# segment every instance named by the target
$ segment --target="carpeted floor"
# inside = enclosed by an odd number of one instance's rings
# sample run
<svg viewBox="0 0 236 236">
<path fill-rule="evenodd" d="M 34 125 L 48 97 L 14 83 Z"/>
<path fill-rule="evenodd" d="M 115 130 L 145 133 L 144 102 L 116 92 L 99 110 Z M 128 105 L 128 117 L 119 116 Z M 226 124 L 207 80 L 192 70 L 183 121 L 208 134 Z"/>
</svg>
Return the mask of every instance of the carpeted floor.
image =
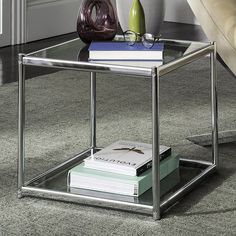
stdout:
<svg viewBox="0 0 236 236">
<path fill-rule="evenodd" d="M 220 145 L 220 155 L 221 167 L 217 174 L 209 178 L 172 208 L 163 217 L 161 221 L 153 221 L 151 216 L 76 204 L 29 197 L 17 199 L 16 194 L 17 175 L 16 171 L 17 161 L 17 82 L 0 87 L 0 235 L 144 235 L 236 235 L 236 142 Z M 85 73 L 62 71 L 52 74 L 32 79 L 26 81 L 26 104 L 27 108 L 26 137 L 26 155 L 27 179 L 67 159 L 87 147 L 89 143 L 89 75 Z M 185 138 L 192 136 L 210 132 L 210 104 L 208 59 L 204 58 L 165 76 L 161 82 L 161 143 L 170 146 L 183 156 L 211 160 L 211 148 L 194 144 Z M 97 86 L 97 114 L 98 146 L 104 146 L 118 139 L 136 140 L 146 142 L 151 142 L 151 85 L 149 79 L 132 78 L 117 76 L 104 76 L 98 75 Z M 219 90 L 219 130 L 236 129 L 236 80 L 232 78 L 226 70 L 219 64 L 218 68 Z"/>
</svg>

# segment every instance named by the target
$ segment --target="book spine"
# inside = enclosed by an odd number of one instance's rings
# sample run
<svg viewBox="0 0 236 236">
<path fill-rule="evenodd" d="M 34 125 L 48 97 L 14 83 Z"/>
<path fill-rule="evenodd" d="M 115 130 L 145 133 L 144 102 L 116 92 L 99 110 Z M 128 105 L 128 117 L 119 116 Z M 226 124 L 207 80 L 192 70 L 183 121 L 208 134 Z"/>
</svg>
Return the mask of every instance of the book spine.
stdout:
<svg viewBox="0 0 236 236">
<path fill-rule="evenodd" d="M 144 165 L 139 167 L 139 168 L 136 169 L 136 176 L 138 176 L 142 174 L 144 172 L 152 167 L 152 160 L 149 161 L 149 162 Z"/>
<path fill-rule="evenodd" d="M 139 168 L 136 169 L 136 175 L 138 176 L 140 175 L 144 172 L 152 167 L 152 160 L 149 161 L 149 162 L 144 165 L 139 167 Z M 160 161 L 164 160 L 166 158 L 171 155 L 171 148 L 169 148 L 169 149 L 159 155 L 160 159 Z"/>
<path fill-rule="evenodd" d="M 171 148 L 168 149 L 164 152 L 160 154 L 160 161 L 161 161 L 167 157 L 171 155 Z"/>
</svg>

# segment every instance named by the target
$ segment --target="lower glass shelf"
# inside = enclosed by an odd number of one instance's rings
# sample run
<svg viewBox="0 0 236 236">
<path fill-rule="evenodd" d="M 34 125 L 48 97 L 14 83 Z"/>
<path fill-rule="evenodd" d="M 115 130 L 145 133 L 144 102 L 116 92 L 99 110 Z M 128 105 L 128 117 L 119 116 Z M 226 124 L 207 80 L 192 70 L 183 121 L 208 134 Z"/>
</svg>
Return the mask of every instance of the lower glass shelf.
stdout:
<svg viewBox="0 0 236 236">
<path fill-rule="evenodd" d="M 111 203 L 112 202 L 121 203 L 124 205 L 133 205 L 147 208 L 151 210 L 153 205 L 152 192 L 152 188 L 147 191 L 138 197 L 129 196 L 95 191 L 75 188 L 69 188 L 67 185 L 67 175 L 69 170 L 74 166 L 80 163 L 83 159 L 91 154 L 91 150 L 90 150 L 81 154 L 61 165 L 43 174 L 28 182 L 23 188 L 23 195 L 37 195 L 37 193 L 43 193 L 45 198 L 47 194 L 49 195 L 53 193 L 53 197 L 47 197 L 58 199 L 56 195 L 65 197 L 63 200 L 67 197 L 74 197 L 78 196 L 78 198 L 94 200 L 95 199 L 99 201 Z M 196 184 L 206 176 L 214 171 L 215 169 L 213 164 L 206 162 L 187 160 L 180 160 L 180 167 L 170 174 L 161 181 L 161 204 L 169 202 L 165 208 L 165 209 L 175 202 L 176 199 L 182 197 L 185 193 L 190 191 Z"/>
</svg>

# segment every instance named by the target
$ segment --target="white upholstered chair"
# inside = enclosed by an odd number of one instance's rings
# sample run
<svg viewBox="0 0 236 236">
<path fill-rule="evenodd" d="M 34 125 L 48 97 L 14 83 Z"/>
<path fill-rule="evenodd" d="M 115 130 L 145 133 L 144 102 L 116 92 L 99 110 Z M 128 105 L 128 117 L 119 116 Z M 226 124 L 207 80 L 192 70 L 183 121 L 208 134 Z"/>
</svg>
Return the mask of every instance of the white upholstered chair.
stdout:
<svg viewBox="0 0 236 236">
<path fill-rule="evenodd" d="M 197 19 L 208 38 L 212 41 L 216 41 L 217 45 L 217 51 L 220 56 L 226 65 L 236 77 L 236 0 L 186 0 L 189 4 Z"/>
<path fill-rule="evenodd" d="M 220 57 L 229 70 L 233 73 L 235 79 L 236 77 L 236 0 L 187 0 L 191 8 L 202 28 L 206 35 L 211 41 L 215 41 L 217 45 L 217 52 Z M 219 143 L 231 142 L 236 140 L 236 130 L 232 130 L 230 131 L 223 131 L 219 133 Z M 197 140 L 198 143 L 204 144 L 208 145 L 210 140 L 210 135 L 201 135 L 199 136 L 195 136 L 192 141 Z"/>
</svg>

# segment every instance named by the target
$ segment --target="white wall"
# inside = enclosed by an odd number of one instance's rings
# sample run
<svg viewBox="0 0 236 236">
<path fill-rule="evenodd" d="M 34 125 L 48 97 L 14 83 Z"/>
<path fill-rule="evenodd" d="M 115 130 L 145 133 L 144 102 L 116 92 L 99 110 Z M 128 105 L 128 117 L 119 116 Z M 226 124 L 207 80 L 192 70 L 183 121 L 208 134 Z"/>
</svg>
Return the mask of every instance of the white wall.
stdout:
<svg viewBox="0 0 236 236">
<path fill-rule="evenodd" d="M 194 24 L 198 24 L 193 13 L 188 4 L 186 0 L 165 0 L 166 2 L 166 10 L 165 21 L 169 21 L 176 22 Z"/>
<path fill-rule="evenodd" d="M 79 8 L 81 0 L 27 0 L 27 17 L 26 15 L 27 22 L 27 42 L 45 38 L 59 35 L 69 33 L 76 31 L 76 22 Z"/>
<path fill-rule="evenodd" d="M 165 0 L 166 6 L 166 10 L 165 21 L 177 22 L 181 23 L 198 24 L 186 0 Z M 115 6 L 115 1 L 120 1 L 118 0 L 111 0 L 114 4 Z"/>
<path fill-rule="evenodd" d="M 78 9 L 82 0 L 27 0 L 27 17 L 26 15 L 27 22 L 27 33 L 26 40 L 27 42 L 49 37 L 72 32 L 76 30 L 76 21 L 78 13 Z M 196 22 L 195 18 L 186 0 L 166 0 L 166 11 L 165 20 L 168 21 L 179 22 L 184 23 L 195 24 Z M 111 0 L 114 5 L 117 0 Z"/>
</svg>

